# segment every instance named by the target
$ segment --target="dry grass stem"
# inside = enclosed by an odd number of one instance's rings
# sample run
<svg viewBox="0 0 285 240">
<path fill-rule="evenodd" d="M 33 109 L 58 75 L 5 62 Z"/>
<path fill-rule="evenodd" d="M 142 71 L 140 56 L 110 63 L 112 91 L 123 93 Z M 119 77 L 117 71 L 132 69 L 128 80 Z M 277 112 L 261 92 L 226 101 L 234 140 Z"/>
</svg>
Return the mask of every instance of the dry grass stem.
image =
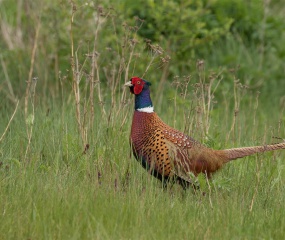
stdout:
<svg viewBox="0 0 285 240">
<path fill-rule="evenodd" d="M 15 110 L 14 111 L 5 129 L 0 139 L 0 144 L 4 138 L 5 135 L 8 130 L 11 123 L 16 113 L 18 108 L 19 100 L 18 100 L 16 104 Z"/>
<path fill-rule="evenodd" d="M 8 98 L 15 103 L 17 102 L 13 89 L 9 76 L 7 69 L 6 64 L 3 60 L 3 58 L 1 54 L 0 56 L 1 64 L 5 78 L 8 88 L 9 92 L 7 95 Z"/>
<path fill-rule="evenodd" d="M 26 129 L 28 140 L 28 145 L 27 143 L 24 159 L 27 160 L 27 156 L 29 152 L 32 138 L 33 132 L 34 123 L 35 115 L 35 91 L 37 82 L 37 78 L 35 77 L 34 77 L 29 85 L 30 88 L 28 92 L 28 98 L 31 98 L 31 105 L 32 111 L 26 118 Z"/>
<path fill-rule="evenodd" d="M 256 162 L 256 180 L 257 180 L 255 188 L 251 201 L 249 209 L 250 212 L 252 212 L 254 204 L 258 191 L 260 183 L 260 171 L 262 167 L 261 164 L 262 166 L 262 160 L 260 164 L 258 161 L 261 160 L 256 158 L 257 159 Z"/>
<path fill-rule="evenodd" d="M 234 129 L 235 129 L 237 119 L 239 112 L 240 101 L 239 88 L 238 90 L 239 79 L 238 81 L 235 77 L 234 80 L 234 113 L 232 123 L 230 130 L 227 135 L 226 141 L 228 141 L 231 135 L 233 134 L 233 139 L 236 140 L 235 137 L 236 137 Z"/>
<path fill-rule="evenodd" d="M 37 24 L 36 31 L 36 35 L 35 33 L 34 43 L 32 51 L 30 67 L 26 89 L 25 98 L 25 116 L 27 119 L 28 111 L 28 105 L 29 93 L 32 81 L 32 77 L 34 69 L 35 57 L 38 44 L 39 33 L 41 24 L 39 19 Z"/>
</svg>

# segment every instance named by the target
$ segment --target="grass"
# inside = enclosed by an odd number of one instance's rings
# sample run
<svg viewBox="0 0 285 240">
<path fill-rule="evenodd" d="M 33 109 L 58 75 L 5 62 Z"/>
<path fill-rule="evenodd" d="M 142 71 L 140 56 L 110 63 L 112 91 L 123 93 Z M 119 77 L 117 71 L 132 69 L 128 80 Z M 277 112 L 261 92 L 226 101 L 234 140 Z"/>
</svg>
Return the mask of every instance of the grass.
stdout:
<svg viewBox="0 0 285 240">
<path fill-rule="evenodd" d="M 12 48 L 0 55 L 4 82 L 0 84 L 0 188 L 0 239 L 247 239 L 282 239 L 285 231 L 285 184 L 284 151 L 255 155 L 229 163 L 208 182 L 202 176 L 198 178 L 202 190 L 195 192 L 190 189 L 184 192 L 178 185 L 164 191 L 160 182 L 150 176 L 130 154 L 129 137 L 133 108 L 133 97 L 121 86 L 132 75 L 143 75 L 153 83 L 151 89 L 156 112 L 168 124 L 186 133 L 207 145 L 216 149 L 264 144 L 283 141 L 285 133 L 284 123 L 284 97 L 276 79 L 272 89 L 266 81 L 283 62 L 278 62 L 275 55 L 269 62 L 276 61 L 275 68 L 262 71 L 257 84 L 264 83 L 264 92 L 254 85 L 257 79 L 254 59 L 265 60 L 254 46 L 240 45 L 234 38 L 214 48 L 205 61 L 200 60 L 190 68 L 194 70 L 166 80 L 168 69 L 176 67 L 161 47 L 149 42 L 144 42 L 136 35 L 141 25 L 131 26 L 120 22 L 122 17 L 111 9 L 91 8 L 85 9 L 84 4 L 76 9 L 71 19 L 70 4 L 66 2 L 55 9 L 56 3 L 49 1 L 47 5 L 33 4 L 24 6 L 31 14 L 28 20 L 37 23 L 20 39 L 11 39 L 15 47 L 18 40 L 26 44 L 26 48 Z M 15 29 L 7 16 L 3 14 L 4 24 L 15 30 L 30 26 L 18 21 Z M 228 70 L 232 63 L 243 63 L 246 67 Z M 10 125 L 8 125 L 19 98 L 19 104 Z M 12 9 L 9 1 L 5 1 L 4 10 Z M 37 5 L 42 17 L 37 17 Z M 54 37 L 46 41 L 51 31 Z M 217 65 L 207 66 L 215 61 Z M 69 29 L 68 33 L 59 29 Z"/>
<path fill-rule="evenodd" d="M 74 108 L 69 106 L 61 107 L 58 99 L 47 104 L 38 104 L 35 108 L 35 114 L 31 144 L 26 160 L 23 160 L 29 140 L 24 125 L 24 108 L 19 109 L 3 142 L 0 146 L 1 160 L 0 200 L 1 204 L 0 238 L 5 239 L 167 239 L 175 238 L 186 239 L 245 239 L 265 238 L 281 239 L 285 231 L 284 190 L 285 182 L 284 161 L 284 152 L 280 152 L 261 154 L 230 163 L 214 176 L 212 184 L 202 186 L 208 195 L 204 196 L 199 192 L 195 193 L 191 190 L 184 192 L 177 186 L 163 191 L 161 184 L 146 173 L 130 154 L 128 140 L 133 104 L 127 103 L 127 119 L 123 125 L 121 123 L 124 116 L 119 115 L 112 125 L 107 121 L 102 121 L 99 106 L 95 108 L 94 133 L 90 148 L 85 155 L 80 143 Z M 270 131 L 265 132 L 259 131 L 261 123 L 254 125 L 247 113 L 250 107 L 244 108 L 242 103 L 237 124 L 244 125 L 250 133 L 237 131 L 239 143 L 250 145 L 263 144 L 262 137 L 269 141 Z M 231 112 L 224 112 L 226 102 L 222 102 L 213 112 L 211 124 L 217 127 L 210 128 L 210 134 L 218 136 L 212 139 L 212 145 L 217 148 L 232 146 L 231 142 L 225 144 L 225 139 L 231 124 L 223 125 L 225 115 L 231 115 Z M 176 103 L 177 111 L 175 118 L 178 129 L 183 127 L 183 115 L 180 111 L 185 102 Z M 2 111 L 1 130 L 5 129 L 11 111 Z M 166 111 L 162 111 L 158 114 L 172 125 L 173 115 L 168 115 Z M 261 119 L 264 112 L 261 108 L 256 114 L 257 120 Z M 274 125 L 278 119 L 271 119 L 266 123 Z M 256 132 L 254 139 L 245 137 Z M 176 105 L 169 105 L 170 110 Z M 284 135 L 283 127 L 280 134 Z"/>
</svg>

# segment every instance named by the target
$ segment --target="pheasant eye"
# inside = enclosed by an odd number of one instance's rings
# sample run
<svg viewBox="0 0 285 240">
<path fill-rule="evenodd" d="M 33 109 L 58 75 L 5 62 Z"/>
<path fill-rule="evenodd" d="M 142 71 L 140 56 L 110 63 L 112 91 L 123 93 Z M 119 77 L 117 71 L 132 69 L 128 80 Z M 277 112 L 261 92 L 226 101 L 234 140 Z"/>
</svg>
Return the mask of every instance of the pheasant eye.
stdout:
<svg viewBox="0 0 285 240">
<path fill-rule="evenodd" d="M 137 80 L 137 84 L 140 84 L 142 82 L 138 81 Z"/>
</svg>

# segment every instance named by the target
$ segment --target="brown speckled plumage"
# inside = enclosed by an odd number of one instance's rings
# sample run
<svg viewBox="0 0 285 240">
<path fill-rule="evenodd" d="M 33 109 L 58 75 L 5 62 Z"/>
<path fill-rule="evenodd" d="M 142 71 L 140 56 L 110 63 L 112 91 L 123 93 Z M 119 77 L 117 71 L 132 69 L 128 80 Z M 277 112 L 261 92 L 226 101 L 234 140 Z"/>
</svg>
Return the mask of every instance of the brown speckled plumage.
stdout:
<svg viewBox="0 0 285 240">
<path fill-rule="evenodd" d="M 148 86 L 144 85 L 136 90 L 136 83 L 144 83 L 142 79 L 135 77 L 127 84 L 131 87 L 131 92 L 136 94 L 136 109 L 134 113 L 133 118 L 130 139 L 134 155 L 150 173 L 161 180 L 166 183 L 171 179 L 176 179 L 184 188 L 192 184 L 191 173 L 195 174 L 204 173 L 209 177 L 213 173 L 222 167 L 222 165 L 232 160 L 250 155 L 255 153 L 281 149 L 285 149 L 285 143 L 262 146 L 249 147 L 228 149 L 224 150 L 215 150 L 208 148 L 186 135 L 172 128 L 164 123 L 155 112 L 142 112 L 138 111 L 141 106 L 146 106 L 150 101 Z M 147 93 L 142 93 L 146 87 Z M 142 98 L 140 94 L 146 96 Z"/>
<path fill-rule="evenodd" d="M 162 179 L 177 178 L 185 183 L 185 181 L 191 183 L 190 172 L 194 173 L 196 175 L 202 172 L 210 175 L 210 173 L 215 171 L 223 165 L 220 159 L 226 159 L 226 156 L 220 151 L 216 151 L 208 148 L 186 135 L 168 126 L 160 119 L 156 113 L 148 113 L 135 111 L 134 113 L 131 131 L 131 142 L 134 154 L 138 160 L 141 160 L 144 166 L 148 169 L 150 173 L 162 180 Z M 207 158 L 212 158 L 213 161 L 207 162 Z"/>
</svg>

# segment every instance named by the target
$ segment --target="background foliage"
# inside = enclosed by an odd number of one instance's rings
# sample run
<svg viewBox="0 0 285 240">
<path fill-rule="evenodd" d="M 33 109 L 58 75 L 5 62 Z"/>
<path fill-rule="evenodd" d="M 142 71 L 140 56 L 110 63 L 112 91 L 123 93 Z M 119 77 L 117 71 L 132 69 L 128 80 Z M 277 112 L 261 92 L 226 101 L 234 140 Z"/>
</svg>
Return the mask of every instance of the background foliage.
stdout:
<svg viewBox="0 0 285 240">
<path fill-rule="evenodd" d="M 76 47 L 87 48 L 88 42 L 92 41 L 96 25 L 94 18 L 94 11 L 101 5 L 109 14 L 105 21 L 98 43 L 105 62 L 112 62 L 113 56 L 105 48 L 115 49 L 125 33 L 124 22 L 129 26 L 141 26 L 136 37 L 142 44 L 147 39 L 159 44 L 171 58 L 171 62 L 165 67 L 167 73 L 163 77 L 170 80 L 177 75 L 181 76 L 189 75 L 189 71 L 194 70 L 196 59 L 206 59 L 207 68 L 230 67 L 239 66 L 239 77 L 243 83 L 248 85 L 256 90 L 278 94 L 276 98 L 282 96 L 284 68 L 284 18 L 278 2 L 254 0 L 249 2 L 243 1 L 214 0 L 198 1 L 116 1 L 90 2 L 80 1 L 76 2 L 77 11 L 74 26 L 76 32 L 73 35 Z M 25 86 L 25 81 L 21 81 L 22 76 L 28 76 L 29 62 L 36 30 L 40 24 L 37 58 L 34 71 L 45 87 L 58 81 L 58 71 L 63 72 L 70 68 L 70 37 L 69 33 L 71 9 L 69 1 L 47 1 L 43 4 L 39 1 L 2 1 L 1 3 L 1 27 L 2 35 L 0 39 L 1 57 L 5 63 L 12 85 L 17 87 L 20 93 Z M 138 61 L 136 65 L 136 72 L 140 73 L 144 61 Z M 156 76 L 154 71 L 148 74 L 153 79 L 160 79 L 161 72 Z M 1 79 L 5 79 L 4 71 L 1 71 Z M 143 22 L 134 19 L 137 15 Z"/>
<path fill-rule="evenodd" d="M 201 192 L 183 191 L 177 185 L 163 191 L 160 183 L 148 175 L 130 155 L 128 139 L 133 109 L 133 98 L 122 85 L 133 75 L 141 76 L 152 82 L 152 96 L 156 111 L 166 123 L 190 135 L 210 147 L 218 149 L 244 145 L 257 145 L 283 141 L 285 133 L 284 122 L 285 97 L 284 64 L 285 51 L 284 6 L 279 0 L 253 0 L 249 1 L 231 0 L 110 1 L 0 0 L 0 223 L 0 239 L 127 239 L 167 239 L 174 238 L 189 239 L 229 239 L 282 238 L 285 230 L 284 191 L 285 182 L 284 152 L 261 154 L 229 164 L 209 182 L 202 175 L 197 178 L 206 197 Z"/>
</svg>

